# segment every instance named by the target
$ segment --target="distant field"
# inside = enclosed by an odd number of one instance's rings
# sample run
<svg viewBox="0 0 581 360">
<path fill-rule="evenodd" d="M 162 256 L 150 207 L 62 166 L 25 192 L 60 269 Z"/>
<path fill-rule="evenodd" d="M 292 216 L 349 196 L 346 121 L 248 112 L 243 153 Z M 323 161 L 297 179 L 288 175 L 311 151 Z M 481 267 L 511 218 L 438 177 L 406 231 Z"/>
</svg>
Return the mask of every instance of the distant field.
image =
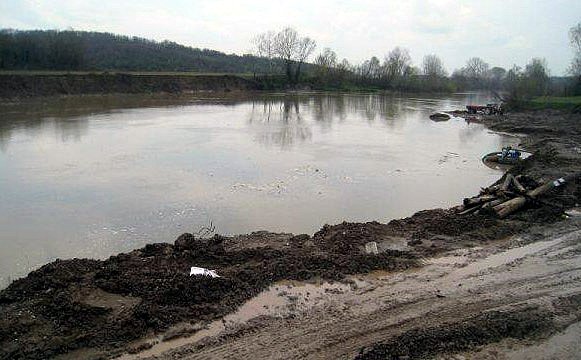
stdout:
<svg viewBox="0 0 581 360">
<path fill-rule="evenodd" d="M 155 72 L 133 71 L 57 71 L 35 70 L 0 70 L 0 75 L 21 75 L 40 76 L 44 75 L 49 76 L 73 74 L 74 75 L 81 75 L 96 74 L 100 75 L 105 74 L 123 74 L 153 76 L 157 75 L 162 76 L 223 76 L 227 75 L 236 76 L 247 78 L 253 78 L 253 73 L 210 73 L 188 72 Z"/>
<path fill-rule="evenodd" d="M 536 98 L 530 101 L 531 107 L 535 109 L 547 108 L 558 109 L 567 109 L 572 108 L 576 106 L 581 106 L 581 96 L 575 96 L 573 97 L 542 97 Z"/>
</svg>

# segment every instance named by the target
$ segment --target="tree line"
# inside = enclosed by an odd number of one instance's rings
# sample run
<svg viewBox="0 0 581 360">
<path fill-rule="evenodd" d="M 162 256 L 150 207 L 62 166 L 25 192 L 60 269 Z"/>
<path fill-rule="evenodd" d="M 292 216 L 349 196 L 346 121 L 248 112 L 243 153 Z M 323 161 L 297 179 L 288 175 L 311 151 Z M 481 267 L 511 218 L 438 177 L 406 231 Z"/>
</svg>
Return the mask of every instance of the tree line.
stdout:
<svg viewBox="0 0 581 360">
<path fill-rule="evenodd" d="M 571 45 L 575 53 L 568 72 L 576 81 L 572 82 L 568 79 L 551 77 L 546 61 L 535 57 L 522 67 L 516 65 L 508 69 L 490 65 L 481 58 L 475 57 L 468 59 L 463 67 L 448 74 L 441 58 L 434 54 L 425 55 L 420 65 L 413 64 L 409 50 L 399 46 L 389 50 L 383 58 L 373 56 L 359 64 L 352 64 L 346 59 L 341 59 L 333 49 L 325 48 L 316 55 L 316 41 L 309 37 L 300 35 L 293 27 L 286 27 L 279 31 L 270 31 L 257 35 L 253 40 L 254 54 L 236 55 L 213 50 L 188 47 L 169 41 L 155 41 L 142 38 L 97 32 L 44 30 L 22 31 L 6 29 L 0 31 L 0 70 L 76 70 L 119 71 L 172 71 L 219 73 L 251 73 L 268 88 L 277 88 L 291 86 L 307 86 L 318 89 L 381 89 L 401 91 L 451 91 L 485 89 L 502 89 L 512 93 L 527 96 L 535 96 L 553 93 L 566 94 L 581 94 L 581 23 L 570 29 Z"/>
<path fill-rule="evenodd" d="M 268 68 L 269 61 L 264 58 L 251 55 L 242 55 L 226 54 L 218 51 L 188 47 L 169 41 L 160 42 L 137 37 L 131 37 L 107 33 L 96 32 L 44 30 L 22 31 L 5 29 L 0 31 L 0 70 L 86 70 L 109 71 L 181 71 L 227 73 L 250 73 Z"/>
<path fill-rule="evenodd" d="M 314 59 L 311 73 L 305 75 L 302 81 L 320 88 L 348 88 L 353 87 L 372 88 L 405 91 L 448 91 L 490 89 L 504 89 L 513 95 L 524 96 L 538 96 L 550 94 L 571 95 L 581 95 L 581 23 L 570 30 L 571 44 L 576 53 L 569 71 L 574 80 L 551 77 L 546 60 L 541 58 L 533 58 L 523 67 L 515 65 L 508 70 L 498 66 L 491 67 L 487 62 L 478 57 L 469 58 L 463 67 L 455 70 L 449 76 L 441 58 L 434 54 L 425 55 L 420 66 L 414 65 L 408 49 L 399 46 L 387 52 L 382 61 L 376 55 L 358 65 L 353 65 L 345 58 L 340 60 L 335 51 L 325 47 Z M 316 45 L 315 41 L 307 37 L 301 37 L 295 29 L 287 27 L 279 32 L 269 31 L 255 36 L 254 43 L 257 56 L 267 58 L 270 64 L 265 75 L 281 73 L 281 71 L 272 65 L 272 60 L 279 59 L 285 68 L 288 82 L 299 83 L 301 64 L 306 63 L 314 52 Z"/>
</svg>

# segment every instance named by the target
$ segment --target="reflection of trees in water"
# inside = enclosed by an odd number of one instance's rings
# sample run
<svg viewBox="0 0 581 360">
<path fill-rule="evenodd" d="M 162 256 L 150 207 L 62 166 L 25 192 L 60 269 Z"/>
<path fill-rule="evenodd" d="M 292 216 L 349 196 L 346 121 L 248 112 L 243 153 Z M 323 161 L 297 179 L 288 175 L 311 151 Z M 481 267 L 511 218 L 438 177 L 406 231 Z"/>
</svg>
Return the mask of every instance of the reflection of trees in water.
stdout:
<svg viewBox="0 0 581 360">
<path fill-rule="evenodd" d="M 257 137 L 259 142 L 268 145 L 277 145 L 283 147 L 287 147 L 298 141 L 305 141 L 312 137 L 311 126 L 317 126 L 324 130 L 330 130 L 334 124 L 342 124 L 350 117 L 354 122 L 362 119 L 372 123 L 379 119 L 388 127 L 393 128 L 403 124 L 406 118 L 402 115 L 404 111 L 404 100 L 400 97 L 369 94 L 306 94 L 277 97 L 266 97 L 258 101 L 253 101 L 248 123 L 259 132 Z M 301 114 L 301 107 L 306 114 Z"/>
<path fill-rule="evenodd" d="M 47 126 L 53 126 L 61 141 L 65 142 L 78 140 L 88 132 L 88 117 L 97 114 L 110 114 L 119 110 L 145 108 L 174 107 L 178 105 L 205 104 L 217 104 L 225 106 L 234 106 L 245 100 L 234 97 L 217 98 L 213 95 L 198 94 L 194 97 L 190 95 L 167 95 L 159 94 L 151 95 L 135 94 L 114 95 L 103 95 L 56 98 L 30 100 L 22 103 L 0 106 L 0 115 L 2 119 L 0 123 L 0 150 L 5 152 L 14 132 L 24 130 L 28 133 L 36 134 Z"/>
<path fill-rule="evenodd" d="M 389 128 L 396 128 L 400 127 L 404 124 L 407 117 L 405 113 L 404 104 L 404 100 L 403 98 L 391 95 L 382 95 L 384 96 L 373 97 L 373 110 L 381 122 Z"/>
<path fill-rule="evenodd" d="M 285 97 L 284 99 L 268 98 L 258 102 L 252 101 L 252 110 L 250 114 L 248 122 L 258 130 L 257 139 L 260 143 L 268 146 L 275 145 L 283 148 L 287 148 L 293 145 L 296 141 L 304 142 L 312 137 L 312 132 L 303 119 L 300 110 L 302 100 L 298 97 Z"/>
<path fill-rule="evenodd" d="M 0 124 L 0 151 L 5 152 L 8 148 L 9 144 L 15 132 L 23 132 L 28 135 L 34 136 L 44 131 L 48 128 L 52 128 L 54 132 L 62 142 L 77 141 L 88 132 L 88 118 L 79 114 L 87 112 L 78 109 L 75 111 L 70 108 L 45 108 L 39 105 L 22 108 L 17 108 L 3 114 L 4 119 Z"/>
<path fill-rule="evenodd" d="M 361 116 L 371 124 L 378 119 L 390 127 L 394 127 L 402 120 L 403 106 L 403 102 L 402 98 L 388 95 L 365 94 L 363 95 L 349 95 L 340 97 L 341 101 L 337 103 L 338 106 L 336 111 L 341 115 L 341 119 L 345 118 L 347 112 L 356 116 Z"/>
<path fill-rule="evenodd" d="M 287 147 L 298 141 L 303 142 L 312 138 L 311 126 L 317 126 L 324 130 L 331 129 L 334 124 L 340 124 L 350 120 L 354 121 L 365 120 L 370 123 L 380 120 L 391 129 L 402 124 L 405 120 L 404 98 L 388 95 L 366 94 L 286 94 L 281 96 L 272 96 L 268 95 L 257 100 L 250 100 L 253 107 L 248 121 L 259 131 L 258 137 L 262 143 Z M 24 131 L 33 134 L 46 130 L 47 126 L 51 126 L 63 142 L 78 140 L 88 132 L 88 116 L 96 114 L 106 114 L 125 109 L 155 107 L 170 107 L 178 105 L 209 104 L 232 106 L 249 102 L 248 98 L 211 98 L 184 96 L 125 95 L 121 96 L 94 96 L 53 99 L 49 101 L 37 100 L 19 104 L 0 106 L 0 113 L 3 119 L 0 123 L 0 151 L 5 152 L 16 131 Z"/>
<path fill-rule="evenodd" d="M 357 94 L 349 95 L 342 95 L 336 98 L 334 110 L 329 112 L 333 117 L 335 111 L 341 120 L 345 119 L 347 113 L 357 116 L 361 116 L 370 123 L 373 123 L 377 118 L 390 127 L 395 127 L 400 120 L 403 111 L 402 106 L 402 98 L 393 96 L 383 95 L 367 94 L 361 95 Z"/>
<path fill-rule="evenodd" d="M 2 127 L 2 122 L 0 122 L 0 151 L 4 153 L 7 149 L 11 138 L 11 131 L 5 129 L 3 125 Z"/>
<path fill-rule="evenodd" d="M 313 97 L 313 108 L 315 120 L 325 128 L 330 128 L 333 123 L 336 119 L 340 122 L 343 122 L 346 118 L 346 102 L 345 100 L 346 96 L 342 95 L 322 95 Z"/>
</svg>

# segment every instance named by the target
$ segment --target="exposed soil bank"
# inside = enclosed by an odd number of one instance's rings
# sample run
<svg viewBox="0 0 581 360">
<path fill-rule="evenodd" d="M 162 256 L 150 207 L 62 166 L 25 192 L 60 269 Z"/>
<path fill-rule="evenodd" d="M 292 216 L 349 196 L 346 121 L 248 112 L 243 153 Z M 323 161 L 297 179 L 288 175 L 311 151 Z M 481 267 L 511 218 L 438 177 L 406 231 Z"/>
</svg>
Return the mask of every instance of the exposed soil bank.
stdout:
<svg viewBox="0 0 581 360">
<path fill-rule="evenodd" d="M 183 93 L 203 91 L 210 91 L 223 92 L 259 90 L 260 86 L 257 82 L 232 75 L 143 75 L 119 73 L 90 73 L 84 74 L 46 75 L 42 74 L 27 75 L 21 74 L 0 74 L 0 99 L 14 99 L 41 96 L 68 95 L 126 93 Z"/>
<path fill-rule="evenodd" d="M 388 251 L 376 256 L 364 254 L 359 248 L 362 242 L 350 243 L 351 237 L 323 242 L 314 240 L 307 236 L 291 236 L 280 234 L 257 233 L 238 238 L 225 238 L 217 236 L 209 240 L 198 241 L 190 234 L 184 234 L 173 244 L 153 244 L 127 254 L 114 256 L 105 261 L 77 260 L 58 261 L 47 265 L 14 282 L 0 294 L 0 338 L 2 358 L 28 358 L 41 359 L 85 347 L 98 347 L 102 350 L 112 351 L 148 333 L 166 330 L 169 326 L 185 321 L 195 322 L 212 320 L 227 314 L 274 282 L 284 279 L 304 280 L 316 277 L 334 280 L 343 279 L 345 275 L 381 269 L 393 271 L 414 267 L 418 263 L 411 254 L 397 251 Z M 233 245 L 239 241 L 264 242 L 273 239 L 285 241 L 280 249 L 268 247 L 233 250 Z M 189 277 L 189 268 L 194 265 L 216 269 L 221 278 Z"/>
<path fill-rule="evenodd" d="M 121 353 L 133 340 L 166 330 L 173 325 L 184 322 L 197 323 L 219 319 L 276 281 L 313 279 L 346 280 L 346 276 L 378 270 L 397 272 L 419 266 L 422 259 L 467 249 L 501 249 L 514 234 L 528 235 L 520 240 L 521 245 L 538 239 L 536 234 L 548 230 L 540 237 L 546 240 L 560 229 L 569 226 L 562 210 L 581 204 L 581 181 L 577 180 L 547 193 L 542 202 L 534 203 L 506 219 L 499 219 L 490 214 L 460 216 L 455 208 L 421 211 L 411 217 L 387 223 L 345 223 L 324 227 L 312 236 L 258 232 L 247 235 L 199 240 L 188 234 L 181 235 L 174 244 L 153 244 L 127 254 L 121 254 L 104 261 L 73 259 L 51 263 L 14 282 L 0 293 L 0 359 L 46 358 L 80 349 L 92 348 L 87 358 L 109 357 Z M 533 291 L 538 299 L 561 290 L 562 284 L 570 284 L 560 301 L 571 306 L 563 306 L 555 299 L 550 301 L 552 311 L 578 320 L 578 274 L 554 269 L 579 269 L 579 237 L 576 233 L 561 240 L 561 247 L 554 250 L 556 265 L 540 256 L 529 264 L 518 259 L 522 277 L 516 271 L 505 277 L 492 274 L 483 282 L 472 279 L 478 271 L 448 274 L 436 266 L 421 274 L 403 281 L 399 290 L 378 281 L 373 287 L 347 300 L 338 295 L 340 304 L 355 304 L 362 299 L 369 302 L 353 313 L 325 308 L 309 317 L 278 321 L 272 320 L 218 341 L 216 345 L 194 346 L 167 358 L 220 358 L 227 354 L 243 357 L 241 350 L 271 341 L 258 358 L 270 358 L 271 350 L 287 348 L 289 357 L 337 358 L 357 356 L 353 349 L 361 349 L 362 358 L 426 357 L 443 352 L 455 352 L 508 337 L 526 337 L 556 329 L 554 315 L 546 316 L 545 300 L 535 303 L 539 311 L 510 310 L 507 314 L 493 312 L 481 316 L 478 312 L 529 299 Z M 525 175 L 532 184 L 581 171 L 581 115 L 550 111 L 471 119 L 486 122 L 495 130 L 527 134 L 522 146 L 535 153 L 511 172 Z M 213 279 L 187 276 L 190 265 L 215 269 L 223 278 Z M 380 251 L 378 255 L 365 254 L 364 245 L 375 240 Z M 436 285 L 449 293 L 436 295 L 427 287 Z M 293 357 L 289 353 L 302 347 L 307 349 Z M 404 242 L 405 251 L 389 249 Z M 538 269 L 546 270 L 544 277 L 535 278 Z M 325 339 L 323 344 L 313 341 L 313 336 Z M 523 290 L 514 296 L 515 283 Z M 452 270 L 468 264 L 453 263 Z M 350 334 L 343 342 L 337 338 Z M 479 254 L 475 250 L 467 259 Z M 276 333 L 282 339 L 271 339 Z"/>
</svg>

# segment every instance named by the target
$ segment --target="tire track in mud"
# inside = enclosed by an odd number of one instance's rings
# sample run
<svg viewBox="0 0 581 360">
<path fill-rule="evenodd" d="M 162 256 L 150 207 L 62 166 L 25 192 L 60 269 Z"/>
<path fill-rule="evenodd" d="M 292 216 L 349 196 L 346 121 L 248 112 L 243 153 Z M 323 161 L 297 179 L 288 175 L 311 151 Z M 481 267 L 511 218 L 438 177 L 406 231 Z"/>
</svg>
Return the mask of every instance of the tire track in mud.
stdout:
<svg viewBox="0 0 581 360">
<path fill-rule="evenodd" d="M 158 359 L 344 359 L 352 359 L 364 348 L 368 349 L 374 345 L 411 334 L 421 333 L 428 337 L 427 329 L 440 329 L 435 331 L 445 337 L 462 336 L 472 324 L 487 323 L 486 316 L 498 311 L 503 316 L 512 316 L 516 319 L 530 313 L 542 320 L 546 315 L 548 323 L 542 323 L 542 328 L 549 328 L 554 308 L 552 304 L 561 297 L 565 298 L 581 294 L 581 254 L 571 257 L 559 257 L 559 253 L 566 253 L 568 247 L 577 247 L 581 239 L 581 231 L 577 230 L 540 242 L 473 260 L 469 256 L 482 249 L 474 249 L 457 256 L 469 264 L 462 266 L 430 263 L 420 270 L 407 272 L 394 282 L 390 278 L 366 279 L 367 285 L 356 291 L 335 296 L 322 305 L 312 308 L 298 317 L 282 319 L 268 319 L 247 329 L 210 339 L 158 355 Z M 422 354 L 433 353 L 434 349 L 426 349 Z M 487 321 L 493 325 L 499 322 Z M 502 337 L 511 335 L 502 333 Z M 497 336 L 490 339 L 497 341 Z"/>
</svg>

